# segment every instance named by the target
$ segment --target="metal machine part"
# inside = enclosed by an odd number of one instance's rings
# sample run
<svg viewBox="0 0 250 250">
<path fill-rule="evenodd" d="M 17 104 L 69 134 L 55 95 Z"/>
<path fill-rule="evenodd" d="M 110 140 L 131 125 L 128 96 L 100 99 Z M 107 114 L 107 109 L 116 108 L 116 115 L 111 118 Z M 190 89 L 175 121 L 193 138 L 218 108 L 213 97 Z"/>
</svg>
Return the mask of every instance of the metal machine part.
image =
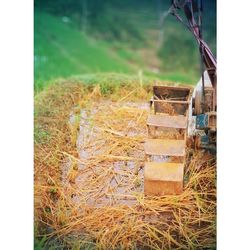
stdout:
<svg viewBox="0 0 250 250">
<path fill-rule="evenodd" d="M 154 138 L 149 138 L 145 141 L 144 146 L 146 161 L 144 171 L 144 193 L 147 195 L 161 195 L 180 194 L 183 190 L 183 176 L 186 156 L 187 132 L 192 132 L 192 136 L 195 148 L 202 148 L 210 150 L 212 152 L 216 152 L 216 60 L 209 48 L 202 38 L 202 22 L 201 15 L 203 8 L 201 0 L 184 0 L 180 1 L 174 0 L 170 9 L 172 13 L 180 21 L 185 24 L 195 37 L 199 45 L 199 49 L 201 57 L 201 68 L 202 76 L 200 81 L 196 86 L 193 96 L 190 88 L 183 87 L 159 86 L 153 86 L 153 97 L 150 102 L 152 105 L 154 114 L 150 114 L 147 120 L 148 136 Z M 178 138 L 163 138 L 156 135 L 157 129 L 165 129 L 179 129 L 184 131 L 182 139 Z M 177 9 L 182 9 L 186 15 L 188 23 L 186 25 L 177 13 Z M 190 124 L 194 125 L 194 131 L 190 130 L 189 121 L 194 118 L 194 122 Z M 198 12 L 198 22 L 195 21 L 194 12 Z M 152 136 L 150 128 L 154 128 L 154 132 Z"/>
<path fill-rule="evenodd" d="M 187 87 L 180 87 L 161 85 L 153 85 L 152 112 L 147 118 L 148 138 L 144 143 L 144 147 L 146 159 L 144 170 L 144 193 L 147 195 L 176 195 L 182 193 L 183 189 L 183 179 L 186 156 L 186 152 L 188 120 L 188 109 L 191 103 L 192 89 Z M 171 135 L 174 129 L 173 139 Z M 156 134 L 161 131 L 163 133 Z"/>
<path fill-rule="evenodd" d="M 201 56 L 201 68 L 207 70 L 210 79 L 213 87 L 216 89 L 217 68 L 217 64 L 216 59 L 208 46 L 202 37 L 202 22 L 203 4 L 202 0 L 173 0 L 171 8 L 171 14 L 175 16 L 183 25 L 189 29 L 189 30 L 194 36 L 198 43 Z M 184 21 L 178 13 L 179 9 L 183 11 L 187 19 L 187 22 Z M 203 75 L 204 70 L 202 70 Z"/>
<path fill-rule="evenodd" d="M 171 10 L 171 14 L 176 17 L 178 21 L 185 25 L 194 36 L 198 43 L 201 60 L 201 79 L 198 83 L 193 94 L 191 110 L 189 110 L 195 118 L 193 118 L 195 125 L 196 132 L 193 131 L 193 128 L 189 128 L 189 135 L 194 136 L 194 140 L 199 141 L 197 144 L 204 148 L 209 148 L 211 147 L 216 149 L 216 122 L 217 114 L 216 116 L 217 106 L 216 96 L 217 88 L 217 64 L 216 59 L 208 46 L 202 38 L 202 21 L 203 5 L 202 0 L 172 0 Z M 181 9 L 182 10 L 187 19 L 186 23 L 178 13 Z M 199 131 L 204 131 L 205 135 L 199 137 Z"/>
</svg>

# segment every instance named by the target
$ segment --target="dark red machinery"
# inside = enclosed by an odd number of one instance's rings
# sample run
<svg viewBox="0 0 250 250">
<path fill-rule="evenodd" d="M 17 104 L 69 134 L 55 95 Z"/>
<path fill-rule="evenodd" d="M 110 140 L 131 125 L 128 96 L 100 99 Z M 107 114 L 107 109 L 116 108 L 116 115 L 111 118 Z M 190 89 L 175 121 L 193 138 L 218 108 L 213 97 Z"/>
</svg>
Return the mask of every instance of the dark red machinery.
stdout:
<svg viewBox="0 0 250 250">
<path fill-rule="evenodd" d="M 217 89 L 217 64 L 216 59 L 210 49 L 206 43 L 203 39 L 202 34 L 202 22 L 203 4 L 202 0 L 172 0 L 171 13 L 179 21 L 187 27 L 194 36 L 198 43 L 201 60 L 201 87 L 198 86 L 195 90 L 192 102 L 193 114 L 196 118 L 196 129 L 204 131 L 206 133 L 202 136 L 196 136 L 197 143 L 200 147 L 215 150 L 216 148 L 216 121 L 217 113 L 216 115 L 217 107 L 216 95 Z M 185 22 L 179 14 L 180 11 L 182 11 L 186 17 L 187 20 Z M 209 79 L 205 80 L 206 76 L 205 73 L 207 74 Z"/>
</svg>

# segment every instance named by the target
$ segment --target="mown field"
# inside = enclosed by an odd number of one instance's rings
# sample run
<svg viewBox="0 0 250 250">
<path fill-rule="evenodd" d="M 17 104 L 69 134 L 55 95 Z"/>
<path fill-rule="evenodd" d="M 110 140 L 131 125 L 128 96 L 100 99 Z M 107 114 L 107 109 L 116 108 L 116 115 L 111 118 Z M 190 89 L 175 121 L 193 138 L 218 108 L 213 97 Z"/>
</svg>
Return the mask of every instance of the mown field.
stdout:
<svg viewBox="0 0 250 250">
<path fill-rule="evenodd" d="M 216 249 L 216 160 L 214 156 L 187 148 L 187 164 L 185 168 L 184 183 L 184 192 L 178 196 L 144 197 L 143 193 L 142 169 L 132 173 L 129 168 L 131 161 L 143 166 L 144 158 L 142 146 L 145 138 L 147 112 L 140 108 L 134 108 L 131 104 L 140 105 L 147 102 L 152 94 L 151 87 L 154 82 L 145 80 L 144 84 L 132 77 L 121 76 L 117 79 L 111 76 L 104 81 L 98 80 L 99 84 L 92 80 L 59 80 L 35 96 L 35 135 L 34 199 L 35 225 L 35 249 Z M 84 149 L 94 153 L 99 151 L 100 145 L 103 151 L 85 158 L 79 153 L 78 141 L 83 110 L 88 116 L 88 121 L 91 128 L 97 127 L 101 129 L 98 137 L 93 136 L 94 140 L 84 142 Z M 126 196 L 125 204 L 119 203 L 120 198 L 109 183 L 115 182 L 118 186 L 124 183 L 129 192 Z M 96 133 L 92 129 L 85 135 L 86 140 Z M 133 131 L 142 131 L 142 134 L 135 135 Z M 88 179 L 81 179 L 82 174 L 86 174 Z M 121 169 L 117 169 L 117 163 L 122 163 Z M 123 133 L 128 130 L 133 129 L 132 133 Z M 124 178 L 129 178 L 129 183 L 125 182 Z M 110 203 L 103 202 L 102 197 Z M 130 198 L 133 203 L 128 203 Z M 133 155 L 139 151 L 139 155 Z"/>
</svg>

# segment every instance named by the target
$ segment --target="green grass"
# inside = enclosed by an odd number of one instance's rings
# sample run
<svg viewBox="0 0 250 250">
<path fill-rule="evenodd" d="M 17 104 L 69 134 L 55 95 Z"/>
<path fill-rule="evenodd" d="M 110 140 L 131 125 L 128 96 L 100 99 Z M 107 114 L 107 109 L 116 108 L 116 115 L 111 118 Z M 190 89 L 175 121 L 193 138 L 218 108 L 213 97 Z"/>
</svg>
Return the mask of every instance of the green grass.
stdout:
<svg viewBox="0 0 250 250">
<path fill-rule="evenodd" d="M 101 72 L 124 72 L 128 73 L 132 71 L 132 68 L 124 60 L 112 53 L 103 43 L 101 47 L 95 40 L 88 39 L 84 34 L 62 22 L 60 18 L 57 18 L 45 13 L 39 12 L 35 12 L 35 31 L 34 35 L 35 51 L 35 89 L 37 90 L 41 89 L 48 80 L 61 77 L 62 78 L 78 74 Z"/>
<path fill-rule="evenodd" d="M 165 80 L 173 82 L 189 84 L 190 85 L 194 85 L 196 84 L 199 77 L 196 72 L 192 71 L 182 71 L 174 72 L 176 71 L 171 72 L 171 70 L 169 73 L 161 74 L 158 75 L 158 78 L 161 80 Z"/>
<path fill-rule="evenodd" d="M 35 93 L 37 93 L 45 87 L 54 83 L 54 79 L 71 79 L 75 76 L 80 76 L 86 79 L 92 74 L 92 79 L 98 79 L 99 82 L 104 75 L 99 73 L 111 73 L 113 79 L 116 73 L 119 77 L 123 74 L 132 75 L 132 77 L 138 77 L 138 71 L 142 70 L 144 76 L 151 79 L 171 81 L 191 84 L 195 84 L 199 77 L 199 70 L 197 67 L 200 59 L 196 58 L 197 53 L 192 51 L 193 46 L 195 42 L 190 40 L 189 33 L 184 36 L 185 39 L 181 45 L 184 49 L 178 50 L 179 46 L 173 46 L 176 37 L 175 33 L 175 22 L 167 23 L 166 32 L 167 39 L 165 41 L 164 48 L 161 48 L 158 55 L 162 62 L 162 67 L 160 73 L 154 73 L 150 71 L 145 62 L 138 52 L 138 48 L 133 48 L 133 43 L 112 40 L 108 41 L 103 39 L 98 40 L 79 31 L 73 23 L 64 23 L 60 17 L 56 17 L 44 12 L 36 10 L 34 20 L 35 29 L 34 32 L 34 64 L 35 70 L 34 74 L 35 86 Z M 146 27 L 142 17 L 138 14 L 138 18 L 142 19 L 138 22 L 135 17 L 135 25 L 142 29 L 152 29 L 153 25 Z M 157 56 L 157 48 L 151 47 L 154 42 L 149 45 L 142 43 L 140 48 L 145 48 L 154 49 Z M 179 32 L 183 27 L 178 27 Z M 151 40 L 157 38 L 151 36 Z M 190 58 L 189 62 L 186 58 Z M 144 36 L 149 36 L 148 33 Z M 177 37 L 179 39 L 180 33 Z"/>
</svg>

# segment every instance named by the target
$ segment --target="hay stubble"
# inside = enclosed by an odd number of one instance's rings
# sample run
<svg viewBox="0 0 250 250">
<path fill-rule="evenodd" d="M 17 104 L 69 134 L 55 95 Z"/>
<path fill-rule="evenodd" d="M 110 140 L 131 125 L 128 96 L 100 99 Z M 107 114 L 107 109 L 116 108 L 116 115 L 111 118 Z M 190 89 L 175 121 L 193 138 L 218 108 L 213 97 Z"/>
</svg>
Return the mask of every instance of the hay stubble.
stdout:
<svg viewBox="0 0 250 250">
<path fill-rule="evenodd" d="M 35 220 L 37 231 L 37 236 L 46 235 L 48 240 L 47 244 L 54 244 L 63 245 L 70 248 L 86 248 L 111 249 L 123 248 L 130 249 L 140 248 L 161 249 L 195 249 L 214 248 L 216 239 L 216 188 L 215 184 L 216 174 L 216 162 L 214 158 L 201 152 L 189 152 L 185 171 L 185 179 L 184 192 L 178 196 L 152 197 L 143 197 L 143 168 L 144 154 L 142 144 L 146 135 L 146 118 L 149 110 L 140 102 L 149 100 L 150 93 L 138 85 L 134 89 L 129 88 L 118 89 L 107 98 L 103 96 L 98 88 L 89 87 L 76 83 L 61 83 L 40 94 L 35 101 L 35 125 L 38 129 L 38 134 L 35 138 L 45 130 L 48 135 L 46 140 L 35 139 Z M 81 120 L 77 119 L 73 126 L 68 121 L 73 109 L 75 116 L 81 116 L 81 110 L 86 110 L 89 130 L 84 135 L 84 143 L 79 145 L 76 140 L 79 136 Z M 81 150 L 88 153 L 81 155 Z"/>
</svg>

